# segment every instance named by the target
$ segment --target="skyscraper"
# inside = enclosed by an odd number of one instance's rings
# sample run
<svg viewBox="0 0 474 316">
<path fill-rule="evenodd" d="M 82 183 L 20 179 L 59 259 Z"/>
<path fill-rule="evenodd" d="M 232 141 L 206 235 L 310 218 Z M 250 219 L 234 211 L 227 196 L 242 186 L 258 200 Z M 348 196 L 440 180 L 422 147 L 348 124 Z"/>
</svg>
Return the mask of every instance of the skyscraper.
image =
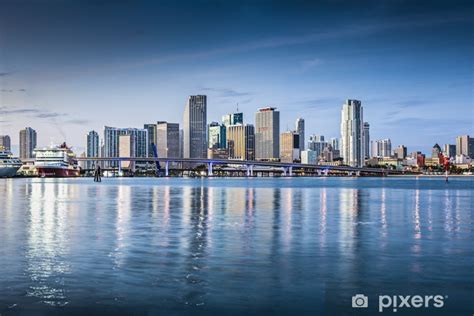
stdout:
<svg viewBox="0 0 474 316">
<path fill-rule="evenodd" d="M 392 152 L 391 141 L 390 139 L 382 139 L 380 140 L 372 141 L 372 145 L 371 146 L 372 152 L 371 157 L 378 158 L 390 157 Z"/>
<path fill-rule="evenodd" d="M 226 137 L 226 125 L 222 124 L 222 125 L 217 122 L 211 122 L 213 123 L 209 124 L 208 131 L 208 148 L 226 148 L 227 144 Z"/>
<path fill-rule="evenodd" d="M 11 140 L 9 135 L 0 135 L 0 149 L 2 148 L 7 151 L 11 151 Z"/>
<path fill-rule="evenodd" d="M 229 159 L 246 160 L 255 160 L 255 130 L 253 125 L 245 124 L 247 125 L 238 124 L 236 125 L 231 125 L 227 127 L 227 145 L 229 153 Z"/>
<path fill-rule="evenodd" d="M 366 159 L 370 158 L 370 131 L 369 133 L 370 126 L 368 122 L 364 122 L 363 129 L 364 148 L 364 158 Z"/>
<path fill-rule="evenodd" d="M 362 167 L 365 163 L 364 159 L 365 153 L 363 135 L 363 108 L 359 100 L 347 100 L 342 109 L 341 114 L 341 156 L 343 157 L 345 164 L 356 167 Z"/>
<path fill-rule="evenodd" d="M 104 126 L 104 135 L 103 139 L 104 143 L 104 157 L 119 157 L 120 148 L 119 143 L 120 139 L 119 137 L 123 135 L 130 135 L 131 139 L 129 140 L 123 137 L 123 143 L 130 144 L 134 146 L 133 150 L 129 151 L 134 155 L 132 157 L 148 157 L 148 132 L 146 129 L 130 128 L 120 128 Z M 110 161 L 106 163 L 106 167 L 118 167 L 118 163 L 115 161 Z"/>
<path fill-rule="evenodd" d="M 334 150 L 335 150 L 339 151 L 340 149 L 340 140 L 341 139 L 337 138 L 334 137 L 330 139 L 330 143 L 333 149 Z"/>
<path fill-rule="evenodd" d="M 189 96 L 188 100 L 185 107 L 183 121 L 183 154 L 184 158 L 207 158 L 207 139 L 206 135 L 207 125 L 207 97 L 204 95 L 196 95 L 194 96 Z"/>
<path fill-rule="evenodd" d="M 302 118 L 298 118 L 295 123 L 295 130 L 297 134 L 298 132 L 299 138 L 299 143 L 300 153 L 305 150 L 305 120 Z"/>
<path fill-rule="evenodd" d="M 447 157 L 451 158 L 455 158 L 456 154 L 456 145 L 450 144 L 445 144 L 444 147 L 443 154 Z"/>
<path fill-rule="evenodd" d="M 152 157 L 154 156 L 153 145 L 154 143 L 156 147 L 157 141 L 157 124 L 144 124 L 144 130 L 145 128 L 148 132 L 148 141 L 147 143 L 148 157 Z"/>
<path fill-rule="evenodd" d="M 99 157 L 99 136 L 97 132 L 92 130 L 93 131 L 88 132 L 86 136 L 86 151 L 85 156 L 89 158 L 94 157 Z M 86 169 L 92 169 L 95 165 L 93 161 L 86 161 L 85 166 Z"/>
<path fill-rule="evenodd" d="M 299 134 L 293 131 L 288 131 L 281 134 L 280 139 L 280 158 L 281 162 L 286 162 L 291 163 L 300 159 L 300 147 Z"/>
<path fill-rule="evenodd" d="M 36 148 L 37 144 L 37 134 L 35 130 L 29 127 L 24 128 L 26 129 L 21 130 L 19 134 L 20 140 L 20 159 L 24 159 L 33 158 L 33 150 Z"/>
<path fill-rule="evenodd" d="M 399 159 L 405 159 L 407 156 L 407 147 L 403 145 L 399 145 L 395 150 L 394 148 L 394 155 Z"/>
<path fill-rule="evenodd" d="M 273 107 L 269 107 L 265 108 L 261 108 L 256 114 L 255 120 L 256 124 L 255 131 L 255 152 L 257 160 L 278 160 L 280 153 L 280 113 Z"/>
<path fill-rule="evenodd" d="M 314 151 L 315 154 L 317 159 L 319 158 L 323 151 L 328 145 L 328 142 L 325 141 L 325 137 L 322 135 L 310 135 L 308 143 L 308 149 Z"/>
<path fill-rule="evenodd" d="M 157 125 L 157 144 L 156 142 L 158 157 L 163 158 L 180 158 L 180 140 L 179 138 L 180 134 L 179 123 L 158 122 Z"/>
<path fill-rule="evenodd" d="M 440 153 L 442 153 L 442 150 L 440 146 L 436 143 L 432 148 L 432 153 L 431 158 L 438 158 Z"/>
<path fill-rule="evenodd" d="M 464 136 L 460 136 L 456 137 L 456 155 L 465 155 L 474 158 L 474 138 L 472 138 L 468 135 L 462 135 Z"/>
<path fill-rule="evenodd" d="M 232 125 L 243 124 L 243 114 L 242 112 L 238 112 L 238 113 L 227 114 L 223 116 L 222 117 L 222 121 L 223 125 L 227 126 Z"/>
</svg>

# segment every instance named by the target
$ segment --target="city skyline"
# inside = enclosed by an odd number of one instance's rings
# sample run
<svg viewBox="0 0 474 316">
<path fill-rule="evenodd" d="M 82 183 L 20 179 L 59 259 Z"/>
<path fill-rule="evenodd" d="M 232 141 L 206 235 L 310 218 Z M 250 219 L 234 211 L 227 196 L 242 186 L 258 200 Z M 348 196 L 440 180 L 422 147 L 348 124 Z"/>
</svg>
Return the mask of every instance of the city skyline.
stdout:
<svg viewBox="0 0 474 316">
<path fill-rule="evenodd" d="M 205 94 L 208 98 L 207 122 L 216 121 L 225 114 L 235 112 L 237 105 L 246 118 L 246 123 L 253 124 L 256 109 L 268 106 L 276 107 L 282 114 L 279 130 L 284 131 L 300 117 L 305 119 L 307 135 L 314 134 L 339 137 L 340 106 L 347 99 L 361 100 L 364 106 L 364 120 L 370 123 L 371 140 L 390 138 L 394 147 L 403 144 L 410 149 L 429 153 L 433 144 L 453 144 L 457 135 L 474 134 L 472 126 L 472 24 L 472 3 L 460 1 L 448 4 L 441 2 L 393 4 L 389 3 L 358 5 L 345 4 L 343 9 L 334 2 L 302 3 L 297 6 L 282 2 L 233 4 L 220 2 L 218 7 L 212 3 L 188 4 L 189 10 L 182 12 L 184 20 L 192 14 L 203 16 L 199 23 L 176 23 L 165 17 L 179 11 L 178 6 L 143 3 L 111 5 L 106 2 L 101 5 L 70 3 L 43 3 L 26 1 L 22 3 L 5 2 L 0 17 L 1 52 L 0 67 L 0 134 L 10 134 L 13 152 L 18 153 L 18 131 L 29 125 L 38 132 L 38 146 L 66 141 L 81 152 L 85 150 L 84 137 L 89 130 L 102 131 L 104 125 L 142 128 L 144 123 L 151 121 L 175 122 L 182 126 L 182 113 L 187 95 Z M 18 26 L 17 20 L 29 21 Z M 169 34 L 159 31 L 165 27 Z M 457 111 L 448 110 L 455 105 Z"/>
</svg>

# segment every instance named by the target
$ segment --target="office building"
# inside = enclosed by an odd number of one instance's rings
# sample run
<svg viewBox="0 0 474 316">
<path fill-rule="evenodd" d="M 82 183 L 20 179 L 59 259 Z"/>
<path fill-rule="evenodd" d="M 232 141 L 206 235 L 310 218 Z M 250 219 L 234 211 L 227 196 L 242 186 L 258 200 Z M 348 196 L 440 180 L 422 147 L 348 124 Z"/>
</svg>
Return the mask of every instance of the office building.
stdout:
<svg viewBox="0 0 474 316">
<path fill-rule="evenodd" d="M 456 145 L 452 144 L 445 144 L 444 146 L 443 153 L 445 157 L 451 158 L 455 158 L 456 154 Z"/>
<path fill-rule="evenodd" d="M 3 147 L 3 150 L 10 151 L 11 151 L 11 139 L 9 135 L 0 135 L 0 151 Z"/>
<path fill-rule="evenodd" d="M 99 151 L 99 134 L 95 131 L 91 130 L 93 131 L 88 132 L 86 136 L 86 148 L 85 157 L 90 158 L 100 157 L 99 156 L 100 152 Z M 94 161 L 85 161 L 87 162 L 83 166 L 87 169 L 92 169 L 96 166 Z"/>
<path fill-rule="evenodd" d="M 229 159 L 246 160 L 255 160 L 255 129 L 253 125 L 247 124 L 245 125 L 240 124 L 236 125 L 231 125 L 227 127 L 227 143 L 228 153 Z"/>
<path fill-rule="evenodd" d="M 130 135 L 131 137 L 129 144 L 134 146 L 133 150 L 129 151 L 134 155 L 130 157 L 148 157 L 148 132 L 146 129 L 130 128 L 120 128 L 104 126 L 104 135 L 103 139 L 104 143 L 104 153 L 103 153 L 105 157 L 119 157 L 119 136 Z M 118 167 L 118 163 L 115 161 L 110 161 L 105 163 L 105 167 Z M 124 145 L 128 140 L 125 138 L 123 138 Z"/>
<path fill-rule="evenodd" d="M 325 137 L 322 135 L 310 135 L 308 143 L 308 149 L 309 149 L 315 152 L 317 159 L 321 155 L 324 149 L 328 146 L 328 142 L 325 141 Z"/>
<path fill-rule="evenodd" d="M 222 123 L 224 126 L 228 126 L 233 125 L 243 124 L 243 114 L 242 112 L 238 112 L 238 113 L 227 114 L 223 116 L 222 117 Z"/>
<path fill-rule="evenodd" d="M 302 118 L 298 118 L 295 123 L 295 130 L 297 134 L 298 132 L 299 137 L 300 151 L 301 152 L 305 150 L 305 120 Z"/>
<path fill-rule="evenodd" d="M 372 141 L 371 149 L 372 151 L 371 157 L 376 158 L 378 158 L 391 157 L 392 149 L 391 144 L 391 140 L 389 139 L 382 139 L 380 140 Z"/>
<path fill-rule="evenodd" d="M 338 150 L 339 152 L 340 148 L 340 139 L 338 138 L 331 138 L 330 141 L 331 147 L 332 145 L 333 150 Z"/>
<path fill-rule="evenodd" d="M 157 142 L 156 144 L 158 157 L 163 158 L 180 158 L 180 140 L 179 138 L 180 134 L 179 123 L 170 123 L 161 121 L 156 123 L 156 132 Z"/>
<path fill-rule="evenodd" d="M 157 124 L 144 124 L 144 129 L 146 129 L 148 134 L 147 151 L 148 149 L 148 157 L 153 157 L 154 155 L 153 145 L 154 143 L 156 147 L 157 141 Z"/>
<path fill-rule="evenodd" d="M 226 135 L 226 125 L 222 124 L 220 124 L 217 122 L 211 122 L 213 123 L 209 124 L 208 131 L 208 148 L 226 148 L 227 144 Z"/>
<path fill-rule="evenodd" d="M 273 107 L 269 107 L 265 108 L 261 108 L 256 114 L 255 119 L 256 124 L 255 129 L 255 154 L 257 160 L 278 160 L 280 155 L 280 112 Z"/>
<path fill-rule="evenodd" d="M 29 127 L 24 128 L 26 129 L 21 130 L 19 134 L 20 144 L 20 149 L 19 147 L 20 155 L 19 159 L 27 159 L 34 158 L 34 154 L 33 152 L 37 145 L 37 134 L 35 130 Z"/>
<path fill-rule="evenodd" d="M 341 154 L 345 164 L 355 167 L 362 167 L 365 162 L 365 152 L 363 134 L 363 108 L 360 101 L 356 100 L 347 100 L 342 109 L 341 114 Z"/>
<path fill-rule="evenodd" d="M 398 159 L 405 159 L 407 156 L 407 147 L 403 145 L 399 145 L 395 150 L 394 148 L 394 156 Z"/>
<path fill-rule="evenodd" d="M 432 153 L 431 158 L 439 158 L 439 156 L 442 152 L 442 150 L 440 146 L 436 143 L 432 148 Z"/>
<path fill-rule="evenodd" d="M 300 153 L 299 134 L 295 132 L 291 131 L 287 131 L 280 135 L 280 161 L 283 162 L 289 162 L 287 163 L 298 162 L 300 159 Z"/>
<path fill-rule="evenodd" d="M 468 135 L 462 135 L 464 136 L 460 136 L 456 137 L 456 155 L 463 155 L 468 156 L 472 158 L 474 158 L 474 138 L 472 138 Z"/>
<path fill-rule="evenodd" d="M 189 97 L 185 107 L 183 119 L 183 152 L 184 158 L 207 158 L 207 97 L 204 95 L 194 95 Z"/>
<path fill-rule="evenodd" d="M 301 163 L 304 164 L 317 164 L 318 161 L 317 158 L 316 152 L 310 149 L 308 149 L 301 152 Z"/>
<path fill-rule="evenodd" d="M 364 158 L 366 159 L 370 158 L 370 130 L 369 132 L 370 126 L 368 122 L 365 122 L 363 126 L 363 130 L 364 148 Z"/>
</svg>

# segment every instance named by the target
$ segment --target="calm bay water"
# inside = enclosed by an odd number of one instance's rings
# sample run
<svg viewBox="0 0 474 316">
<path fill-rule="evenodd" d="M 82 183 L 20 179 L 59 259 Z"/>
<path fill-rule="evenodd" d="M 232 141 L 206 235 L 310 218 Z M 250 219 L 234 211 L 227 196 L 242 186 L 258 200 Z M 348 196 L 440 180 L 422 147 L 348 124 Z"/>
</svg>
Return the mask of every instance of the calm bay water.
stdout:
<svg viewBox="0 0 474 316">
<path fill-rule="evenodd" d="M 88 179 L 0 179 L 0 315 L 98 314 L 171 315 L 189 314 L 198 315 L 307 315 L 324 314 L 329 315 L 378 314 L 377 295 L 443 295 L 446 305 L 442 308 L 399 310 L 397 315 L 471 315 L 474 311 L 473 181 L 472 177 L 451 178 L 447 185 L 442 178 L 327 178 L 247 179 L 105 179 L 98 185 Z M 361 292 L 369 297 L 369 309 L 351 309 L 351 296 Z"/>
</svg>

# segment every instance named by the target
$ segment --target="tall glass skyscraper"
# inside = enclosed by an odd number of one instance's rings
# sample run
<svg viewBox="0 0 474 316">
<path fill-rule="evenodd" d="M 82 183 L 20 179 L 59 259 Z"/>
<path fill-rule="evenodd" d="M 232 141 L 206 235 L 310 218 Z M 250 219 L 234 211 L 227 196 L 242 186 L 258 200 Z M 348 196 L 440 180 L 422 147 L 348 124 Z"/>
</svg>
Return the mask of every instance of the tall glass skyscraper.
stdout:
<svg viewBox="0 0 474 316">
<path fill-rule="evenodd" d="M 183 119 L 183 158 L 207 158 L 207 97 L 204 95 L 196 95 L 194 96 L 189 96 L 188 100 L 185 107 Z"/>
<path fill-rule="evenodd" d="M 341 114 L 341 155 L 343 158 L 345 164 L 355 167 L 362 167 L 364 164 L 365 152 L 363 134 L 363 108 L 360 100 L 347 100 L 342 109 Z"/>
<path fill-rule="evenodd" d="M 304 151 L 305 149 L 305 122 L 303 118 L 298 118 L 295 123 L 295 130 L 299 135 L 299 144 L 300 152 Z"/>
<path fill-rule="evenodd" d="M 146 129 L 130 128 L 120 128 L 104 126 L 104 157 L 119 157 L 120 148 L 119 145 L 119 137 L 125 135 L 130 135 L 131 137 L 130 141 L 133 145 L 131 152 L 132 157 L 148 157 L 148 132 Z M 118 167 L 118 163 L 115 161 L 111 162 L 107 162 L 105 166 L 112 167 Z"/>
<path fill-rule="evenodd" d="M 280 155 L 280 112 L 275 109 L 277 108 L 270 107 L 260 109 L 256 114 L 255 119 L 255 152 L 256 160 L 278 160 Z"/>
<path fill-rule="evenodd" d="M 370 158 L 370 130 L 369 132 L 370 126 L 368 122 L 365 122 L 363 126 L 363 130 L 364 148 L 364 158 L 366 159 Z"/>
<path fill-rule="evenodd" d="M 91 157 L 99 157 L 99 134 L 95 131 L 91 130 L 93 131 L 88 132 L 86 136 L 86 157 L 90 158 Z M 85 165 L 86 169 L 90 169 L 94 168 L 94 162 L 90 161 L 86 161 Z"/>
<path fill-rule="evenodd" d="M 21 130 L 19 134 L 20 140 L 20 159 L 26 159 L 33 158 L 34 156 L 33 152 L 37 145 L 37 134 L 35 130 L 30 127 L 26 127 L 25 129 Z"/>
</svg>

